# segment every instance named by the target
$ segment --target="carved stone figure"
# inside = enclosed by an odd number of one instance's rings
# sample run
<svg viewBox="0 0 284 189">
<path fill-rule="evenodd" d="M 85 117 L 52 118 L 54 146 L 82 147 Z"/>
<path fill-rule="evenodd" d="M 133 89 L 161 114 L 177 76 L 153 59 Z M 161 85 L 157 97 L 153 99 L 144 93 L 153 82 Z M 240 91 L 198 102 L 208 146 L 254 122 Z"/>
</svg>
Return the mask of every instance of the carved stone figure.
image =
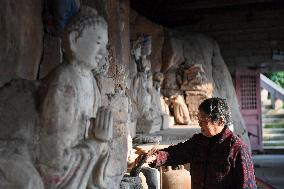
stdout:
<svg viewBox="0 0 284 189">
<path fill-rule="evenodd" d="M 185 125 L 189 123 L 190 121 L 189 112 L 184 100 L 184 97 L 180 95 L 176 95 L 171 98 L 171 102 L 174 110 L 174 116 L 176 124 L 180 124 Z"/>
<path fill-rule="evenodd" d="M 159 131 L 162 125 L 161 108 L 159 86 L 157 90 L 153 88 L 153 76 L 151 72 L 151 63 L 147 56 L 151 54 L 151 39 L 150 35 L 145 37 L 140 37 L 134 46 L 135 46 L 132 54 L 134 58 L 137 65 L 137 73 L 134 77 L 132 82 L 131 91 L 131 99 L 137 114 L 137 127 L 135 131 L 145 133 L 151 133 L 157 131 Z"/>
<path fill-rule="evenodd" d="M 159 72 L 155 72 L 154 74 L 153 81 L 153 85 L 154 89 L 155 89 L 160 92 L 160 88 L 161 89 L 164 78 L 164 77 L 163 73 Z"/>
<path fill-rule="evenodd" d="M 24 189 L 44 189 L 44 187 L 40 176 L 34 165 L 37 157 L 37 152 L 36 148 L 38 131 L 36 126 L 38 119 L 38 115 L 36 109 L 36 102 L 35 98 L 38 84 L 27 80 L 13 80 L 13 81 L 1 88 L 0 89 L 0 188 L 11 189 L 19 188 Z"/>
<path fill-rule="evenodd" d="M 63 39 L 66 60 L 57 68 L 43 80 L 43 85 L 40 91 L 41 95 L 39 116 L 40 120 L 39 151 L 39 156 L 38 167 L 46 189 L 53 188 L 84 189 L 88 186 L 90 188 L 110 188 L 105 181 L 105 171 L 109 161 L 109 151 L 108 142 L 112 137 L 112 114 L 108 108 L 102 108 L 98 109 L 100 105 L 100 93 L 96 81 L 92 72 L 101 69 L 101 61 L 103 61 L 107 51 L 106 46 L 108 40 L 107 31 L 107 23 L 95 10 L 87 7 L 82 7 L 79 13 L 67 27 Z M 96 117 L 95 121 L 92 120 Z"/>
</svg>

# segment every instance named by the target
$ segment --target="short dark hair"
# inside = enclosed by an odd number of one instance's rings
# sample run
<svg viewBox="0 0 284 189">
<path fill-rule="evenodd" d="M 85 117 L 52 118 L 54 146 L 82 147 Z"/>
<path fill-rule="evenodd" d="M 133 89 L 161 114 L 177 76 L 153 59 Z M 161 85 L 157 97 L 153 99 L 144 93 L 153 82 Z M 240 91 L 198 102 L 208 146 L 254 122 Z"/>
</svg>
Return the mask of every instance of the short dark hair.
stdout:
<svg viewBox="0 0 284 189">
<path fill-rule="evenodd" d="M 230 109 L 225 99 L 221 99 L 221 98 L 216 97 L 214 98 L 209 98 L 203 101 L 199 106 L 198 110 L 203 112 L 207 114 L 210 119 L 214 122 L 218 122 L 222 116 L 224 117 L 225 121 L 225 125 L 229 125 L 228 126 L 232 124 L 231 113 Z"/>
</svg>

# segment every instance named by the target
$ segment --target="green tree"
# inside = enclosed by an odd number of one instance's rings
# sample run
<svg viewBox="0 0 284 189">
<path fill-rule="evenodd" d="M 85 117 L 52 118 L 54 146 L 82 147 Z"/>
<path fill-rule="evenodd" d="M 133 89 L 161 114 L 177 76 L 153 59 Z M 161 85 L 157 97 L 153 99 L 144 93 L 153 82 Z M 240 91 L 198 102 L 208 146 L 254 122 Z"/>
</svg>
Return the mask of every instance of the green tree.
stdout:
<svg viewBox="0 0 284 189">
<path fill-rule="evenodd" d="M 283 88 L 284 88 L 284 71 L 279 71 L 281 72 L 273 72 L 269 74 L 268 75 L 269 78 L 277 84 Z"/>
</svg>

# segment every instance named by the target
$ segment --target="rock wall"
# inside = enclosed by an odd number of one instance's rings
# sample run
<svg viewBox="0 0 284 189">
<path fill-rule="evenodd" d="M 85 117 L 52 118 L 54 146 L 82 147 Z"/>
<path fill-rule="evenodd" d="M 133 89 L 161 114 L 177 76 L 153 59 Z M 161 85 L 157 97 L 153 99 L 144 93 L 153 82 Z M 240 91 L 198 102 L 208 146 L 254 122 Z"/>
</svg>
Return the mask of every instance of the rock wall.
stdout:
<svg viewBox="0 0 284 189">
<path fill-rule="evenodd" d="M 22 78 L 32 80 L 36 79 L 39 65 L 41 58 L 43 47 L 43 29 L 41 17 L 42 11 L 42 1 L 38 0 L 15 1 L 7 0 L 2 0 L 0 8 L 0 50 L 0 86 L 14 78 Z"/>
</svg>

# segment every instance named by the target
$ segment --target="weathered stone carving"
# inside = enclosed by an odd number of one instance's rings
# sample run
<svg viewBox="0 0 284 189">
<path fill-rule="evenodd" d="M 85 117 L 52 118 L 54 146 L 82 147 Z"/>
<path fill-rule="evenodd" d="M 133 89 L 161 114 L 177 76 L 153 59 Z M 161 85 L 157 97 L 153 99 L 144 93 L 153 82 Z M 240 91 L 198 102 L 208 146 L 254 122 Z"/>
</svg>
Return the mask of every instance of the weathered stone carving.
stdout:
<svg viewBox="0 0 284 189">
<path fill-rule="evenodd" d="M 40 105 L 40 125 L 39 146 L 40 152 L 38 165 L 42 179 L 46 188 L 64 188 L 73 189 L 90 187 L 88 188 L 109 188 L 105 180 L 105 171 L 109 161 L 109 152 L 108 142 L 112 137 L 112 114 L 108 108 L 102 108 L 98 109 L 100 105 L 100 93 L 92 71 L 102 69 L 101 64 L 106 54 L 107 34 L 107 25 L 104 19 L 98 15 L 94 9 L 82 7 L 80 12 L 66 29 L 63 40 L 65 53 L 66 62 L 63 63 L 43 81 L 43 86 L 41 89 L 41 95 L 43 98 Z M 95 125 L 91 120 L 96 117 Z"/>
<path fill-rule="evenodd" d="M 155 85 L 155 89 L 153 86 L 153 76 L 151 72 L 151 65 L 150 61 L 147 56 L 151 54 L 151 37 L 147 36 L 148 37 L 142 37 L 138 39 L 132 53 L 136 63 L 137 67 L 137 73 L 134 77 L 132 82 L 131 91 L 131 96 L 132 104 L 134 104 L 134 110 L 136 113 L 137 122 L 137 126 L 136 131 L 143 133 L 151 133 L 157 131 L 159 131 L 162 125 L 161 107 L 160 96 L 160 89 L 159 82 L 163 81 L 163 77 L 161 74 L 156 76 Z"/>
<path fill-rule="evenodd" d="M 208 98 L 206 91 L 203 91 L 193 90 L 191 91 L 185 91 L 186 98 L 185 96 L 186 103 L 188 107 L 189 114 L 190 120 L 190 124 L 198 124 L 198 118 L 197 116 L 198 112 L 198 108 L 201 102 Z"/>
<path fill-rule="evenodd" d="M 128 106 L 120 106 L 110 103 L 108 108 L 100 107 L 101 101 L 101 92 L 94 77 L 94 73 L 102 73 L 105 69 L 105 62 L 107 37 L 107 25 L 103 18 L 99 16 L 95 10 L 83 6 L 81 11 L 67 28 L 64 38 L 65 61 L 45 78 L 38 82 L 31 82 L 23 80 L 14 81 L 0 89 L 0 156 L 0 183 L 0 188 L 46 189 L 63 188 L 69 189 L 102 188 L 117 188 L 121 179 L 126 166 L 113 166 L 117 161 L 121 162 L 126 159 L 126 155 L 113 156 L 111 148 L 113 143 L 123 145 L 123 137 L 117 136 L 127 132 L 126 125 L 116 126 L 116 131 L 121 127 L 120 132 L 114 132 L 116 141 L 112 141 L 113 137 L 113 119 L 121 123 L 123 113 L 128 110 L 121 110 L 113 116 L 110 109 L 115 109 L 111 106 L 124 107 Z"/>
<path fill-rule="evenodd" d="M 174 111 L 174 116 L 176 124 L 180 124 L 184 125 L 189 124 L 190 121 L 189 112 L 184 100 L 184 97 L 180 95 L 176 95 L 176 96 L 171 97 L 171 101 Z"/>
<path fill-rule="evenodd" d="M 183 76 L 181 86 L 180 85 L 181 90 L 186 91 L 194 91 L 192 90 L 199 91 L 203 91 L 208 95 L 206 96 L 211 97 L 213 92 L 213 88 L 212 84 L 207 77 L 202 65 L 200 64 L 194 64 L 189 67 L 190 68 L 185 68 L 183 71 Z"/>
<path fill-rule="evenodd" d="M 34 165 L 37 158 L 37 147 L 36 149 L 38 129 L 36 126 L 38 119 L 38 115 L 36 109 L 36 102 L 35 97 L 38 84 L 30 81 L 22 80 L 14 80 L 0 89 L 0 174 L 0 188 L 11 189 L 17 188 L 26 189 L 45 189 L 39 174 Z"/>
<path fill-rule="evenodd" d="M 210 82 L 203 68 L 202 64 L 193 64 L 188 68 L 183 70 L 183 77 L 181 85 L 181 89 L 185 91 L 185 96 L 186 103 L 188 107 L 190 120 L 190 124 L 197 124 L 198 122 L 197 115 L 198 111 L 198 107 L 201 102 L 207 98 L 212 97 L 213 90 L 213 86 L 212 82 Z"/>
<path fill-rule="evenodd" d="M 210 81 L 205 72 L 203 68 L 202 64 L 198 63 L 199 64 L 189 64 L 185 62 L 179 66 L 175 65 L 168 69 L 168 70 L 165 74 L 165 81 L 162 90 L 163 94 L 171 99 L 171 106 L 173 106 L 173 115 L 175 120 L 175 124 L 197 124 L 197 108 L 201 101 L 201 100 L 212 96 L 213 90 L 213 85 Z M 184 100 L 188 107 L 181 105 L 185 105 Z"/>
</svg>

